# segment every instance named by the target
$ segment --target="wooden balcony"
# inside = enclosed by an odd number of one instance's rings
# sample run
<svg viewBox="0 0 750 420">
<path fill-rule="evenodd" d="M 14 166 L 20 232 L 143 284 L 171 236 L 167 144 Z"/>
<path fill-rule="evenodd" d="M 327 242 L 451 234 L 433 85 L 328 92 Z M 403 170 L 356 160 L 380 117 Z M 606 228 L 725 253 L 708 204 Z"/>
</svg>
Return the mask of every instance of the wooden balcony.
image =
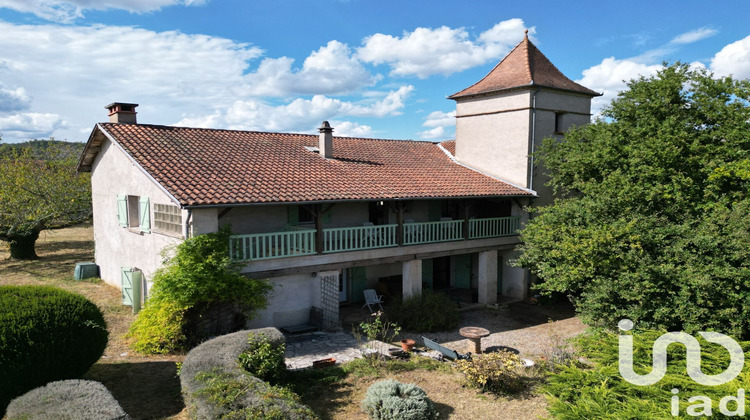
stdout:
<svg viewBox="0 0 750 420">
<path fill-rule="evenodd" d="M 406 222 L 399 228 L 398 224 L 376 225 L 323 229 L 319 232 L 314 229 L 299 227 L 289 227 L 285 231 L 279 232 L 239 235 L 233 235 L 230 239 L 230 254 L 233 260 L 243 262 L 317 254 L 325 254 L 402 246 L 499 237 L 516 235 L 520 225 L 520 216 L 476 219 L 462 220 L 449 220 L 433 222 Z"/>
</svg>

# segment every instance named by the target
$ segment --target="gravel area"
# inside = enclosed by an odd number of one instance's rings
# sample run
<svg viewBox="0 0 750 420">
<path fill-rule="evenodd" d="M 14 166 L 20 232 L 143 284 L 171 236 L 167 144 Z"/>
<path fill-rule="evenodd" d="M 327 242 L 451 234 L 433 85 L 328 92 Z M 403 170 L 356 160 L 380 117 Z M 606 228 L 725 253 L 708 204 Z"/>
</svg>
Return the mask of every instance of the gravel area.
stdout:
<svg viewBox="0 0 750 420">
<path fill-rule="evenodd" d="M 524 357 L 548 357 L 560 347 L 566 347 L 567 340 L 583 332 L 587 328 L 575 315 L 570 304 L 536 305 L 525 302 L 516 302 L 505 305 L 499 305 L 498 309 L 479 307 L 462 311 L 459 326 L 454 330 L 444 332 L 428 333 L 424 335 L 448 347 L 461 352 L 473 351 L 473 344 L 457 332 L 460 328 L 468 326 L 482 327 L 490 331 L 490 335 L 482 339 L 482 351 L 506 349 L 517 350 Z M 420 333 L 402 332 L 401 336 L 418 340 Z"/>
</svg>

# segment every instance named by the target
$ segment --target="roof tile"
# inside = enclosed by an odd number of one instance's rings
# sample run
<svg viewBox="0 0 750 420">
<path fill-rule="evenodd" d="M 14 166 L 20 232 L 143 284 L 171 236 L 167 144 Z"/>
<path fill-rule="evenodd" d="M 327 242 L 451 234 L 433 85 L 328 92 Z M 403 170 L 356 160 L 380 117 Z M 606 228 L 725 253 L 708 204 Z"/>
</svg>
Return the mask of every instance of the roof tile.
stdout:
<svg viewBox="0 0 750 420">
<path fill-rule="evenodd" d="M 325 201 L 468 197 L 477 196 L 531 196 L 530 192 L 474 171 L 456 163 L 435 143 L 431 142 L 334 137 L 334 158 L 326 159 L 307 149 L 318 145 L 318 136 L 301 134 L 222 130 L 135 124 L 102 123 L 97 126 L 109 135 L 184 206 Z M 456 149 L 453 142 L 443 142 L 444 147 L 452 153 Z"/>
</svg>

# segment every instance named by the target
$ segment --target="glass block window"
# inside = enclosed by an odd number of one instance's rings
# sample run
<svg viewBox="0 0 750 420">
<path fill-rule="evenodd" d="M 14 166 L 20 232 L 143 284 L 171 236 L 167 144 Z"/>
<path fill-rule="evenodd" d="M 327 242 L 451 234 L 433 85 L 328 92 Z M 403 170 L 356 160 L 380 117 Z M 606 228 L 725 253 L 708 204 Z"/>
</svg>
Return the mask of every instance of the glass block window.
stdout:
<svg viewBox="0 0 750 420">
<path fill-rule="evenodd" d="M 154 230 L 174 236 L 182 236 L 183 232 L 182 225 L 182 214 L 180 208 L 176 206 L 167 204 L 154 204 Z"/>
</svg>

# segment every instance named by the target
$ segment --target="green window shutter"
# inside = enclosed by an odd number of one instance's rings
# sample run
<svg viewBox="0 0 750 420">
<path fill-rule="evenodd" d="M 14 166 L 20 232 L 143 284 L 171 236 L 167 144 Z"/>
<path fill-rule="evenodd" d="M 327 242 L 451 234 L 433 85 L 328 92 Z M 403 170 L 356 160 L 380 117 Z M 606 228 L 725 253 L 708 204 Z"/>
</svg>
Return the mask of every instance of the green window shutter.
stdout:
<svg viewBox="0 0 750 420">
<path fill-rule="evenodd" d="M 503 259 L 501 255 L 498 255 L 497 260 L 497 292 L 498 294 L 502 294 L 503 275 Z"/>
<path fill-rule="evenodd" d="M 299 223 L 299 207 L 295 205 L 289 205 L 291 206 L 287 206 L 288 212 L 288 224 L 291 226 L 297 226 Z"/>
<path fill-rule="evenodd" d="M 323 222 L 324 224 L 328 224 L 332 222 L 332 216 L 333 208 L 332 208 L 323 214 Z"/>
<path fill-rule="evenodd" d="M 140 232 L 150 232 L 150 212 L 149 199 L 146 197 L 140 197 L 139 205 L 140 225 Z"/>
<path fill-rule="evenodd" d="M 122 305 L 131 306 L 133 305 L 133 279 L 134 271 L 129 267 L 121 267 L 121 283 L 122 301 Z"/>
<path fill-rule="evenodd" d="M 118 195 L 117 200 L 117 213 L 119 225 L 122 227 L 128 227 L 127 202 L 127 196 L 123 195 Z"/>
</svg>

